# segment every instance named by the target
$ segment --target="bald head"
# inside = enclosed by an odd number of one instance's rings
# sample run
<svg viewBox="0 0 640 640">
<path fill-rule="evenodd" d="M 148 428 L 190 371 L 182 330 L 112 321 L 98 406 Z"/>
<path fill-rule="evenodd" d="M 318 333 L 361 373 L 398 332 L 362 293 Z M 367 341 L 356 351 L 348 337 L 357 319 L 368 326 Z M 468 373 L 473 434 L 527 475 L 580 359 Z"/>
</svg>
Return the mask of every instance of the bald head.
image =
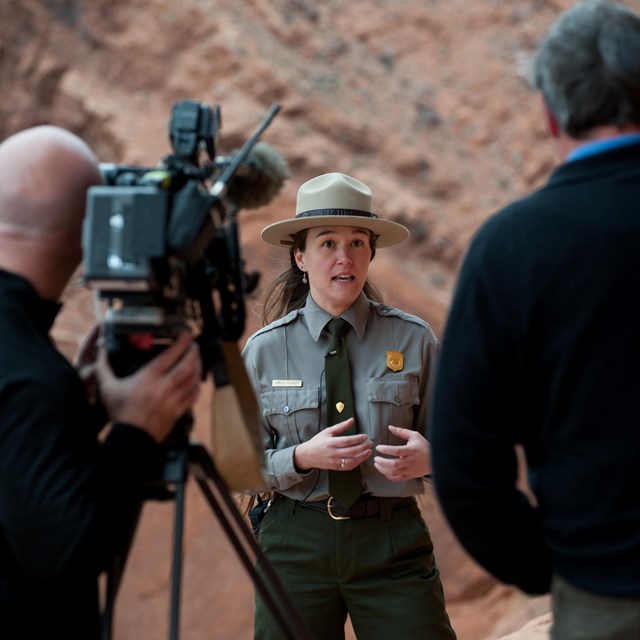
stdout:
<svg viewBox="0 0 640 640">
<path fill-rule="evenodd" d="M 91 150 L 80 138 L 61 128 L 50 126 L 38 126 L 15 134 L 0 144 L 0 267 L 27 277 L 44 297 L 57 297 L 81 259 L 81 231 L 88 187 L 101 182 L 97 159 Z"/>
<path fill-rule="evenodd" d="M 51 126 L 40 126 L 20 132 L 6 139 L 0 146 L 0 233 L 4 230 L 39 235 L 79 226 L 83 217 L 87 187 L 100 182 L 100 177 L 95 156 L 89 147 L 75 135 L 65 130 Z"/>
</svg>

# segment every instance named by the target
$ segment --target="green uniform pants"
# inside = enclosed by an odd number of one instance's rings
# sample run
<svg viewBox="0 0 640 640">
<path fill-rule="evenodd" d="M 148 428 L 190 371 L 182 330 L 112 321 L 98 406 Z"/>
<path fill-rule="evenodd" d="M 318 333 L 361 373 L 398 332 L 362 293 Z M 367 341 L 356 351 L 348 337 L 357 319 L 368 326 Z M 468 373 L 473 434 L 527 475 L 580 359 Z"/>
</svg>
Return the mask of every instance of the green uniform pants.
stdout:
<svg viewBox="0 0 640 640">
<path fill-rule="evenodd" d="M 292 602 L 316 640 L 340 640 L 344 638 L 344 627 L 348 613 L 358 640 L 387 640 L 394 637 L 427 640 L 456 640 L 445 609 L 444 596 L 438 570 L 435 564 L 431 539 L 417 504 L 396 508 L 386 520 L 380 517 L 335 521 L 326 513 L 307 508 L 288 499 L 280 498 L 273 503 L 262 522 L 259 542 L 270 563 L 287 591 Z M 262 600 L 257 593 L 255 615 L 255 640 L 281 640 L 282 634 Z"/>
</svg>

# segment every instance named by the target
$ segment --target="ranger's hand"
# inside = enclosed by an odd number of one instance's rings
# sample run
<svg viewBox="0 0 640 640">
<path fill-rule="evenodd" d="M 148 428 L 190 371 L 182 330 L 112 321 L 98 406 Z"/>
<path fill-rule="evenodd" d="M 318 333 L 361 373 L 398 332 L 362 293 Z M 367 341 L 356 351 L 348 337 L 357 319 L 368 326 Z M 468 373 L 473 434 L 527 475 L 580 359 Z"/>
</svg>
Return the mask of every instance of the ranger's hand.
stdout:
<svg viewBox="0 0 640 640">
<path fill-rule="evenodd" d="M 431 473 L 431 459 L 429 442 L 419 432 L 389 425 L 389 429 L 392 434 L 406 440 L 406 444 L 398 446 L 386 445 L 378 445 L 375 450 L 383 456 L 374 456 L 374 467 L 389 480 L 395 482 L 402 482 L 407 480 L 424 476 Z"/>
<path fill-rule="evenodd" d="M 313 468 L 339 470 L 349 470 L 354 468 L 371 456 L 372 443 L 365 434 L 357 434 L 344 436 L 340 435 L 352 427 L 354 421 L 352 417 L 345 421 L 324 429 L 309 440 L 298 445 L 294 453 L 294 462 L 297 468 L 304 471 Z"/>
</svg>

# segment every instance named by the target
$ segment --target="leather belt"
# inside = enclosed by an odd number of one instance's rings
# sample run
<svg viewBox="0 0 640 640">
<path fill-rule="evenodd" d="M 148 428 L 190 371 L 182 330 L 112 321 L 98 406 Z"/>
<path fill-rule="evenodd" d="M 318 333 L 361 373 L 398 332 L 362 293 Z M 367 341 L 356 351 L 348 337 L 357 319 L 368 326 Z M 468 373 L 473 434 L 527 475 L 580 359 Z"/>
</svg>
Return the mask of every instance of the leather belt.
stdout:
<svg viewBox="0 0 640 640">
<path fill-rule="evenodd" d="M 362 495 L 348 508 L 344 508 L 331 497 L 326 500 L 305 502 L 306 501 L 297 501 L 297 505 L 306 508 L 326 513 L 335 520 L 359 519 L 375 517 L 390 513 L 397 508 L 410 506 L 415 503 L 415 497 L 377 497 L 369 495 Z"/>
</svg>

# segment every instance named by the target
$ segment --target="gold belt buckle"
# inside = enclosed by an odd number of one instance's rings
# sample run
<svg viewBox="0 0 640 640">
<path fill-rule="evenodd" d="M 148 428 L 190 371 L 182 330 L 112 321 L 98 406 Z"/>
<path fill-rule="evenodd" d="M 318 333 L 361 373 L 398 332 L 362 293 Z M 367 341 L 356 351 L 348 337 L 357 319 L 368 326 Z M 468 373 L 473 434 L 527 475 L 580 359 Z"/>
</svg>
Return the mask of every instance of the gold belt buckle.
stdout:
<svg viewBox="0 0 640 640">
<path fill-rule="evenodd" d="M 327 505 L 327 511 L 331 518 L 337 521 L 344 520 L 348 520 L 352 518 L 349 516 L 338 516 L 333 514 L 332 509 L 332 504 L 334 500 L 334 499 L 333 495 L 328 498 Z"/>
</svg>

